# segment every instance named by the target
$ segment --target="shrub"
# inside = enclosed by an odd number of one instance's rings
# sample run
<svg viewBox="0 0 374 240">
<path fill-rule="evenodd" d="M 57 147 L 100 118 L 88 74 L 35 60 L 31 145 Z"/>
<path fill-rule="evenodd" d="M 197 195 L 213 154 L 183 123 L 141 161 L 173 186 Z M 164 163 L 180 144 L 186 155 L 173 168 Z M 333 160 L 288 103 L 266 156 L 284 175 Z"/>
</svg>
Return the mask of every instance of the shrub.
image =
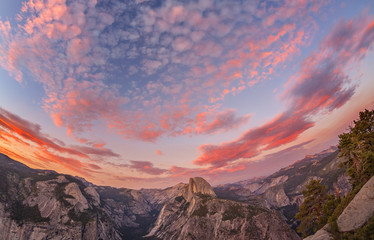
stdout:
<svg viewBox="0 0 374 240">
<path fill-rule="evenodd" d="M 70 219 L 76 221 L 76 222 L 80 222 L 84 225 L 86 225 L 90 220 L 91 222 L 92 218 L 89 214 L 90 213 L 85 212 L 79 213 L 80 214 L 75 213 L 74 209 L 70 209 L 72 210 L 69 210 L 68 215 Z"/>
<path fill-rule="evenodd" d="M 179 202 L 179 203 L 183 201 L 184 200 L 185 200 L 183 196 L 177 196 L 175 199 L 175 201 Z"/>
<path fill-rule="evenodd" d="M 193 212 L 192 216 L 206 217 L 208 213 L 208 209 L 206 205 L 205 204 L 201 204 L 200 207 Z"/>
<path fill-rule="evenodd" d="M 70 204 L 67 200 L 66 202 L 66 198 L 74 198 L 74 197 L 65 193 L 65 187 L 66 187 L 68 183 L 58 183 L 55 188 L 54 194 L 57 200 L 61 202 L 65 207 L 70 206 Z"/>
<path fill-rule="evenodd" d="M 42 217 L 37 205 L 31 207 L 27 205 L 24 205 L 21 201 L 17 200 L 11 205 L 11 218 L 17 222 L 18 223 L 20 223 L 24 221 L 35 222 L 35 223 L 40 222 L 47 222 L 51 219 Z"/>
<path fill-rule="evenodd" d="M 233 204 L 235 205 L 230 205 L 224 212 L 222 216 L 222 220 L 224 221 L 228 220 L 232 220 L 238 217 L 239 217 L 243 218 L 244 216 L 240 205 L 238 204 Z"/>
</svg>

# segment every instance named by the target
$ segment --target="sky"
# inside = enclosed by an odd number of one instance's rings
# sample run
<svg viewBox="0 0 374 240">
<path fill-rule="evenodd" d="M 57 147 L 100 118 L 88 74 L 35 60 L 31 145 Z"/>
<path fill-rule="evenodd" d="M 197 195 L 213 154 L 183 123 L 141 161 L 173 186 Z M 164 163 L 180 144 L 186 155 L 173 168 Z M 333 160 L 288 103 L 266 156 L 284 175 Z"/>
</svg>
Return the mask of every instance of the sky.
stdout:
<svg viewBox="0 0 374 240">
<path fill-rule="evenodd" d="M 163 188 L 182 182 L 187 182 L 189 177 L 202 176 L 214 185 L 268 175 L 310 154 L 314 154 L 338 143 L 338 135 L 346 131 L 361 110 L 374 108 L 374 4 L 373 0 L 321 1 L 293 0 L 272 1 L 268 0 L 194 0 L 188 1 L 148 0 L 2 0 L 0 11 L 0 152 L 33 168 L 46 169 L 82 177 L 95 184 L 129 188 Z"/>
</svg>

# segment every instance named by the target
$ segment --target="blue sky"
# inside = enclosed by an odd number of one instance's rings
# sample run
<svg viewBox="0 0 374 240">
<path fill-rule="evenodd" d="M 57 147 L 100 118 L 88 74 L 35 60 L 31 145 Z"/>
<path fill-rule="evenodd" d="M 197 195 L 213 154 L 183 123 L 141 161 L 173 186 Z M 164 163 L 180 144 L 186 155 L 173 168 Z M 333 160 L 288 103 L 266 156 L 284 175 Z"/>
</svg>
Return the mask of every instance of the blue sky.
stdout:
<svg viewBox="0 0 374 240">
<path fill-rule="evenodd" d="M 344 131 L 360 110 L 373 107 L 373 74 L 369 67 L 373 59 L 373 1 L 336 1 L 320 2 L 299 0 L 271 1 L 133 1 L 29 0 L 25 1 L 5 1 L 0 11 L 0 81 L 1 133 L 0 151 L 29 165 L 82 176 L 98 184 L 132 187 L 155 187 L 168 186 L 196 175 L 204 176 L 215 184 L 268 174 L 306 154 L 311 154 L 337 143 L 337 135 Z M 288 161 L 265 158 L 289 148 Z M 252 169 L 253 163 L 260 168 Z"/>
</svg>

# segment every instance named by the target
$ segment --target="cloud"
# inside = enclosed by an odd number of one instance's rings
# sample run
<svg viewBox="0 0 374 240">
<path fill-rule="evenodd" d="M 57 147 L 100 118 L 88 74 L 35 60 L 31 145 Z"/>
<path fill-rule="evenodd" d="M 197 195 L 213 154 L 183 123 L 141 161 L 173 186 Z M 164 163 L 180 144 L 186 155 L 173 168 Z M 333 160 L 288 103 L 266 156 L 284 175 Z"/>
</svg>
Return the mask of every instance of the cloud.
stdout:
<svg viewBox="0 0 374 240">
<path fill-rule="evenodd" d="M 61 146 L 55 143 L 42 133 L 41 134 L 41 129 L 40 125 L 32 123 L 28 121 L 23 119 L 16 115 L 9 112 L 2 108 L 0 108 L 0 128 L 8 130 L 7 135 L 19 140 L 21 143 L 28 144 L 26 141 L 33 143 L 40 147 L 44 147 L 54 149 L 52 150 L 58 151 L 62 153 L 74 154 L 80 157 L 87 157 L 86 155 L 74 149 Z M 13 135 L 10 134 L 16 134 L 20 137 Z"/>
<path fill-rule="evenodd" d="M 64 83 L 64 89 L 60 91 L 65 96 L 56 98 L 50 97 L 49 101 L 55 102 L 50 106 L 49 102 L 44 106 L 50 113 L 56 125 L 59 126 L 67 127 L 68 134 L 81 133 L 92 128 L 93 125 L 92 120 L 97 120 L 101 119 L 110 123 L 116 119 L 117 114 L 121 114 L 121 104 L 126 103 L 126 99 L 119 96 L 118 91 L 115 87 L 108 87 L 99 81 L 95 82 L 85 81 L 80 82 L 75 79 L 69 78 Z"/>
<path fill-rule="evenodd" d="M 329 112 L 340 107 L 350 99 L 354 93 L 356 87 L 345 73 L 349 66 L 356 63 L 365 56 L 374 43 L 374 37 L 373 33 L 374 24 L 367 19 L 358 19 L 350 22 L 342 21 L 337 25 L 321 44 L 318 52 L 314 52 L 304 61 L 295 81 L 285 92 L 283 96 L 284 100 L 289 102 L 289 109 L 264 125 L 249 130 L 236 140 L 218 145 L 201 145 L 200 149 L 203 153 L 193 162 L 198 165 L 209 165 L 217 167 L 227 166 L 229 164 L 243 158 L 250 158 L 258 155 L 264 150 L 272 149 L 293 141 L 302 133 L 308 129 L 314 126 L 313 115 L 322 112 Z"/>
<path fill-rule="evenodd" d="M 66 128 L 69 135 L 81 141 L 85 132 L 96 125 L 107 126 L 125 138 L 146 141 L 155 141 L 162 136 L 175 136 L 191 133 L 190 128 L 196 134 L 213 134 L 241 126 L 248 118 L 248 114 L 234 118 L 230 112 L 202 126 L 194 120 L 207 106 L 211 107 L 222 100 L 229 94 L 235 95 L 267 78 L 282 63 L 291 59 L 314 31 L 314 14 L 321 4 L 288 0 L 280 4 L 268 6 L 264 3 L 250 3 L 225 1 L 183 2 L 164 1 L 157 8 L 150 2 L 128 1 L 124 2 L 112 1 L 103 2 L 78 0 L 71 3 L 61 0 L 44 2 L 29 0 L 23 6 L 17 25 L 13 26 L 7 21 L 0 21 L 0 65 L 19 82 L 30 80 L 24 77 L 25 72 L 33 74 L 33 78 L 42 85 L 46 94 L 44 98 L 44 107 L 58 126 Z M 165 116 L 175 116 L 182 112 L 185 116 L 173 119 L 165 128 Z M 222 107 L 216 113 L 228 111 Z"/>
<path fill-rule="evenodd" d="M 121 165 L 127 167 L 134 169 L 139 172 L 148 174 L 153 175 L 159 175 L 167 172 L 169 170 L 158 168 L 153 166 L 153 163 L 152 163 L 148 161 L 130 161 L 130 164 L 126 165 Z"/>
<path fill-rule="evenodd" d="M 83 146 L 72 146 L 79 151 L 88 155 L 95 155 L 105 157 L 120 157 L 120 155 L 116 153 L 115 153 L 110 149 L 99 147 L 101 148 Z"/>
<path fill-rule="evenodd" d="M 88 146 L 66 146 L 62 141 L 50 137 L 42 132 L 41 126 L 37 124 L 28 121 L 0 107 L 0 137 L 2 141 L 0 143 L 0 152 L 6 154 L 10 157 L 36 167 L 47 169 L 53 167 L 64 172 L 72 172 L 92 178 L 92 174 L 103 169 L 93 162 L 103 162 L 101 158 L 117 158 L 120 156 L 111 150 L 103 147 L 103 142 L 99 148 Z"/>
<path fill-rule="evenodd" d="M 198 165 L 204 165 L 209 164 L 218 167 L 226 166 L 232 162 L 242 158 L 249 158 L 257 156 L 263 149 L 271 149 L 295 140 L 299 134 L 313 126 L 313 123 L 305 120 L 302 115 L 295 115 L 291 112 L 282 114 L 266 124 L 258 128 L 252 129 L 243 134 L 239 139 L 218 146 L 214 145 L 203 145 L 199 147 L 203 154 L 193 162 Z"/>
<path fill-rule="evenodd" d="M 218 113 L 213 121 L 209 122 L 206 121 L 206 117 L 207 113 L 205 112 L 202 113 L 198 115 L 196 132 L 205 134 L 214 133 L 220 131 L 227 131 L 231 129 L 237 128 L 242 125 L 248 122 L 250 115 L 240 116 L 241 117 L 236 117 L 235 110 L 229 109 L 229 110 L 222 112 Z"/>
<path fill-rule="evenodd" d="M 163 155 L 163 152 L 160 150 L 156 150 L 156 154 L 159 155 Z"/>
</svg>

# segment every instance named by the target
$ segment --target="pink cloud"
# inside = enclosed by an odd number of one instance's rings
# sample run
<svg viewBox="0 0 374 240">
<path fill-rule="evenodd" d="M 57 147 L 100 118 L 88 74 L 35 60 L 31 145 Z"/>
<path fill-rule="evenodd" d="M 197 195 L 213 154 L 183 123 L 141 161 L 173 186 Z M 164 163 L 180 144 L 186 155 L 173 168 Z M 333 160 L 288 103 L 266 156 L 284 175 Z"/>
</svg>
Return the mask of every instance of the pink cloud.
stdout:
<svg viewBox="0 0 374 240">
<path fill-rule="evenodd" d="M 121 165 L 135 170 L 139 172 L 148 174 L 153 175 L 159 175 L 167 172 L 168 170 L 155 167 L 154 167 L 153 163 L 146 161 L 130 161 L 130 164 L 123 164 Z"/>
<path fill-rule="evenodd" d="M 257 128 L 251 129 L 244 133 L 239 139 L 219 145 L 203 145 L 199 147 L 203 153 L 193 162 L 198 165 L 209 165 L 220 167 L 227 165 L 242 158 L 250 158 L 256 156 L 264 150 L 271 149 L 292 142 L 302 133 L 306 130 L 314 126 L 314 122 L 310 120 L 310 116 L 321 111 L 331 111 L 340 107 L 350 99 L 354 93 L 355 86 L 349 85 L 350 81 L 345 71 L 350 64 L 355 63 L 364 57 L 374 42 L 374 24 L 367 20 L 359 20 L 347 22 L 343 21 L 339 23 L 321 44 L 319 52 L 312 53 L 303 63 L 297 78 L 293 85 L 284 93 L 284 99 L 291 100 L 289 109 L 269 122 Z M 337 45 L 334 44 L 336 39 Z"/>
<path fill-rule="evenodd" d="M 120 157 L 120 155 L 116 153 L 115 153 L 110 149 L 105 148 L 101 147 L 99 148 L 95 147 L 79 146 L 73 146 L 74 148 L 75 149 L 85 154 L 89 155 L 93 155 L 105 157 Z"/>
<path fill-rule="evenodd" d="M 206 114 L 198 116 L 196 132 L 208 134 L 209 133 L 215 133 L 221 131 L 227 131 L 231 129 L 237 128 L 248 122 L 250 116 L 248 115 L 243 116 L 239 117 L 236 117 L 235 111 L 231 109 L 228 110 L 223 112 L 218 113 L 213 121 L 209 122 L 206 121 Z"/>
<path fill-rule="evenodd" d="M 156 154 L 161 156 L 162 154 L 163 156 L 163 152 L 160 150 L 156 150 Z"/>
<path fill-rule="evenodd" d="M 266 149 L 270 149 L 290 142 L 296 139 L 298 135 L 307 129 L 313 126 L 314 124 L 303 119 L 303 115 L 297 116 L 290 112 L 282 114 L 261 127 L 250 130 L 245 133 L 238 139 L 218 146 L 212 145 L 203 145 L 199 147 L 203 152 L 203 154 L 193 162 L 198 165 L 205 165 L 209 164 L 218 167 L 226 166 L 228 164 L 241 158 L 250 158 L 258 155 L 261 151 L 261 147 L 266 146 Z"/>
<path fill-rule="evenodd" d="M 212 134 L 239 127 L 247 121 L 248 115 L 235 117 L 224 109 L 217 110 L 216 117 L 210 117 L 208 123 L 195 122 L 196 115 L 206 110 L 203 104 L 211 100 L 211 106 L 223 100 L 227 94 L 238 94 L 248 86 L 252 86 L 272 74 L 277 66 L 293 57 L 306 40 L 308 34 L 301 31 L 303 27 L 313 25 L 313 18 L 305 7 L 317 9 L 321 4 L 288 1 L 267 11 L 254 5 L 250 6 L 237 2 L 218 6 L 212 2 L 201 3 L 191 2 L 186 3 L 172 2 L 163 4 L 158 8 L 143 6 L 139 8 L 135 18 L 131 20 L 132 31 L 114 28 L 123 20 L 116 19 L 126 11 L 121 8 L 112 9 L 112 14 L 100 5 L 96 5 L 96 1 L 76 2 L 69 4 L 62 0 L 44 2 L 30 0 L 23 5 L 18 29 L 10 26 L 9 22 L 0 22 L 1 37 L 5 43 L 0 46 L 0 65 L 19 81 L 23 79 L 22 68 L 32 73 L 37 81 L 42 84 L 45 91 L 44 106 L 53 119 L 56 125 L 67 129 L 67 133 L 79 141 L 83 141 L 82 134 L 91 129 L 94 125 L 107 126 L 125 138 L 136 139 L 144 141 L 155 141 L 162 136 L 177 136 L 183 134 Z M 131 75 L 137 73 L 146 82 L 145 86 L 137 86 Z M 252 24 L 253 9 L 257 9 L 255 18 L 262 19 L 260 25 Z M 297 24 L 289 24 L 288 18 L 292 17 Z M 172 116 L 172 120 L 165 120 L 165 115 Z M 230 13 L 216 9 L 230 9 Z M 175 118 L 179 113 L 183 113 L 183 117 Z M 238 19 L 234 19 L 231 15 L 238 15 Z M 269 24 L 277 21 L 281 24 Z M 137 57 L 140 61 L 132 61 Z M 246 24 L 236 24 L 242 21 Z M 127 64 L 113 64 L 124 62 Z"/>
</svg>

